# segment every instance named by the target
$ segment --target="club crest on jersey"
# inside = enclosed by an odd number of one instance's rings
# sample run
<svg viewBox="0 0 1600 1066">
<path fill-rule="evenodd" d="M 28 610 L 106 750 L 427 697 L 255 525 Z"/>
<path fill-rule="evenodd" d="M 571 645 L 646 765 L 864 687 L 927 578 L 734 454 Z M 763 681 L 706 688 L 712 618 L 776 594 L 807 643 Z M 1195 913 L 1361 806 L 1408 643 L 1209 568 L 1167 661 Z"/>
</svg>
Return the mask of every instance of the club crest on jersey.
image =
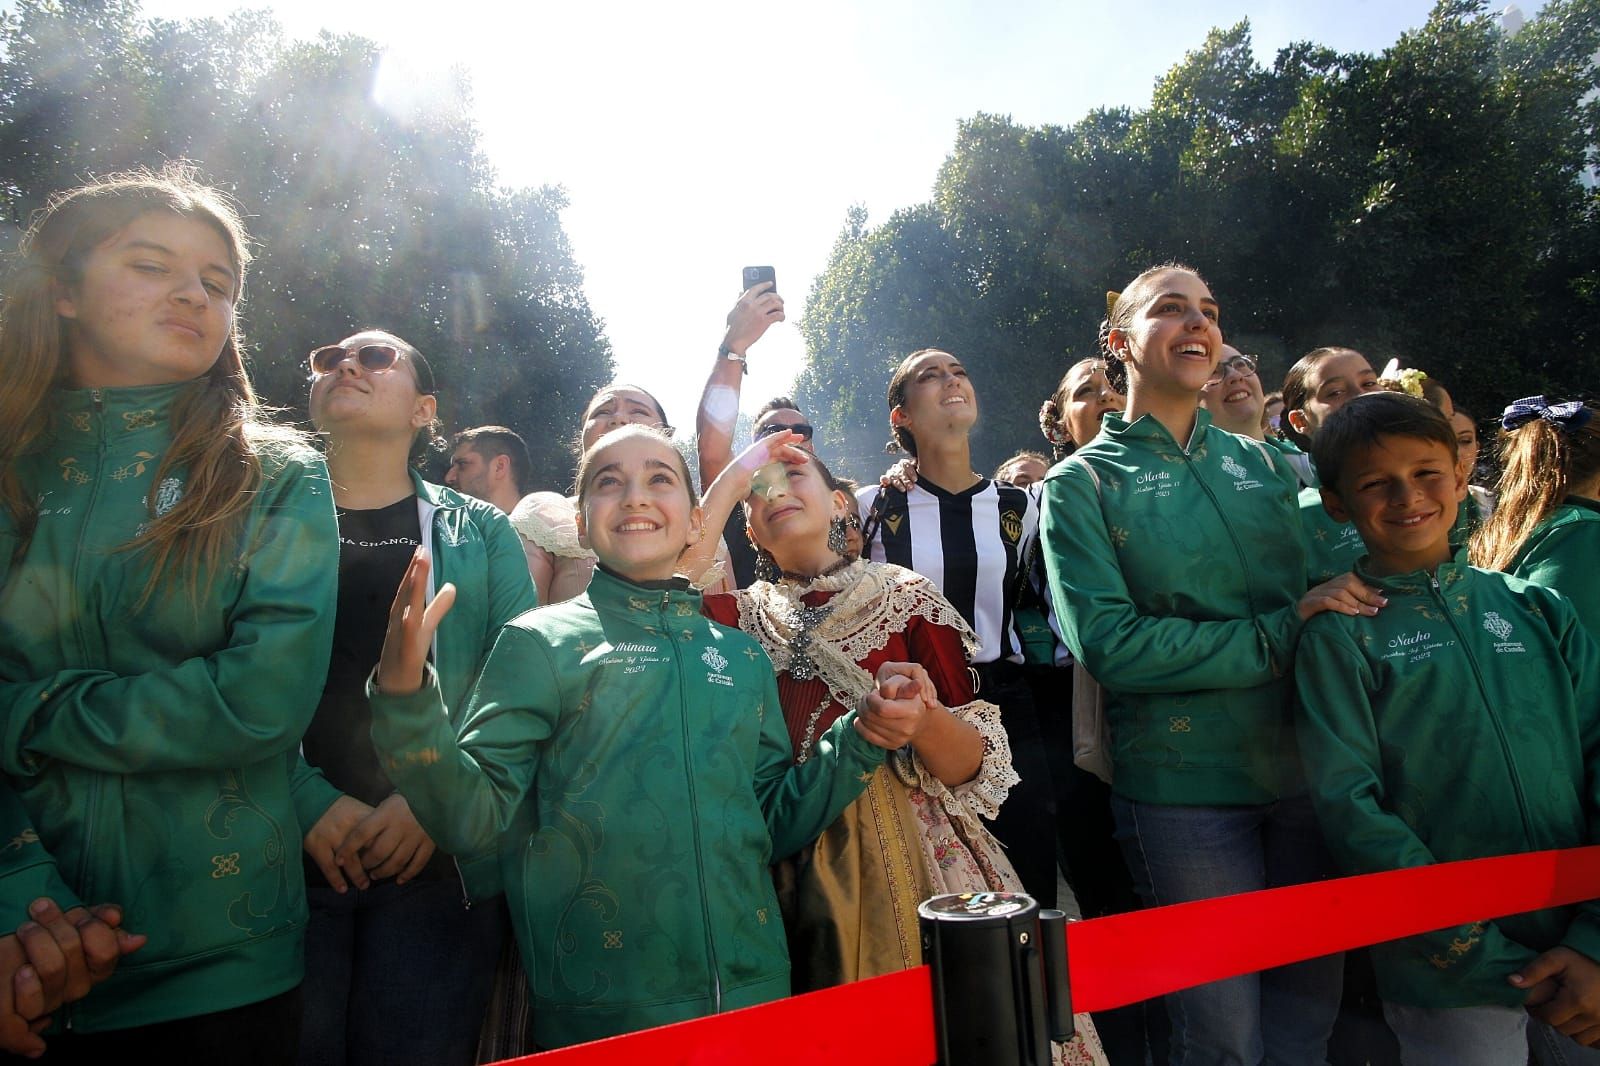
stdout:
<svg viewBox="0 0 1600 1066">
<path fill-rule="evenodd" d="M 1008 509 L 1000 514 L 1000 526 L 1003 535 L 1008 542 L 1015 544 L 1019 542 L 1022 532 L 1022 517 L 1017 511 Z"/>
<path fill-rule="evenodd" d="M 898 535 L 904 516 L 900 514 L 889 515 L 884 517 L 883 523 L 893 535 Z"/>
</svg>

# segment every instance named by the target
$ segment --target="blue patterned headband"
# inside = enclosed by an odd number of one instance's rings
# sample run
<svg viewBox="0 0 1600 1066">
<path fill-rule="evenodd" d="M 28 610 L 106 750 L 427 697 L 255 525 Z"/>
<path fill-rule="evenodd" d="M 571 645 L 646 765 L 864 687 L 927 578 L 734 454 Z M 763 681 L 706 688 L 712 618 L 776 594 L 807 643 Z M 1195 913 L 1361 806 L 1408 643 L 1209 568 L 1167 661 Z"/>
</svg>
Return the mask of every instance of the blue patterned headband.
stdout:
<svg viewBox="0 0 1600 1066">
<path fill-rule="evenodd" d="M 1566 432 L 1576 432 L 1586 425 L 1594 413 L 1579 400 L 1552 405 L 1548 404 L 1542 394 L 1517 400 L 1504 410 L 1501 421 L 1502 426 L 1508 430 L 1515 429 L 1537 418 L 1542 418 Z"/>
</svg>

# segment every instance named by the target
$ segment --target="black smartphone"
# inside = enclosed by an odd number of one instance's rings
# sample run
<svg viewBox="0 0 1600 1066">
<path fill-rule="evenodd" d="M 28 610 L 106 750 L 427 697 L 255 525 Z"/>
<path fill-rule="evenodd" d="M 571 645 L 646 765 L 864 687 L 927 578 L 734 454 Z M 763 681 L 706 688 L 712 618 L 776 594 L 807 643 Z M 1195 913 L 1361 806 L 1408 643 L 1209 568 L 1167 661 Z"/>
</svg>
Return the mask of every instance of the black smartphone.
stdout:
<svg viewBox="0 0 1600 1066">
<path fill-rule="evenodd" d="M 747 266 L 743 268 L 741 294 L 755 286 L 769 282 L 773 283 L 773 287 L 770 291 L 776 293 L 775 278 L 775 269 L 771 266 Z"/>
</svg>

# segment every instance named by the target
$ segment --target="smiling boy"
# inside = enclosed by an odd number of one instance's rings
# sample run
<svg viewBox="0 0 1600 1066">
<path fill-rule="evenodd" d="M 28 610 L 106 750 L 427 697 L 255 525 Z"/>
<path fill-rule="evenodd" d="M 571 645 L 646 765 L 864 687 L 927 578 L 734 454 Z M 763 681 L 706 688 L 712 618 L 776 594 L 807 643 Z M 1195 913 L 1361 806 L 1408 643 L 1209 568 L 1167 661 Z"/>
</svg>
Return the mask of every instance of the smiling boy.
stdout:
<svg viewBox="0 0 1600 1066">
<path fill-rule="evenodd" d="M 1435 407 L 1404 395 L 1377 393 L 1354 399 L 1330 417 L 1312 443 L 1325 508 L 1336 520 L 1353 522 L 1369 551 L 1355 572 L 1389 599 L 1377 616 L 1320 613 L 1306 624 L 1296 655 L 1299 739 L 1315 806 L 1334 855 L 1349 874 L 1593 843 L 1600 761 L 1600 652 L 1565 599 L 1550 590 L 1457 561 L 1449 537 L 1466 484 L 1458 472 L 1454 431 Z M 1500 1064 L 1525 1061 L 1527 1010 L 1585 1044 L 1600 1038 L 1600 906 L 1592 902 L 1453 927 L 1373 948 L 1380 994 L 1406 1063 Z"/>
</svg>

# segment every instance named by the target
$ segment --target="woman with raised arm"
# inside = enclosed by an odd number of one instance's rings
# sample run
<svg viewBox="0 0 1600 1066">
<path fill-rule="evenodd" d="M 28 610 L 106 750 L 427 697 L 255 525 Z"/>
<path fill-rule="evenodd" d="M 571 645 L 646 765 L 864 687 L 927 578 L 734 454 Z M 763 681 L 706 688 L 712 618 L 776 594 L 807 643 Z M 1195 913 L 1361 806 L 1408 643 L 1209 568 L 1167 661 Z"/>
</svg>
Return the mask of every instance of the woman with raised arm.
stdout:
<svg viewBox="0 0 1600 1066">
<path fill-rule="evenodd" d="M 177 1061 L 281 1064 L 294 1058 L 299 1024 L 306 906 L 289 783 L 294 750 L 314 712 L 328 662 L 338 542 L 326 467 L 307 440 L 269 422 L 245 371 L 235 317 L 249 254 L 240 215 L 224 195 L 174 166 L 163 172 L 118 175 L 55 197 L 25 237 L 0 328 L 0 699 L 5 711 L 0 763 L 33 826 L 7 829 L 15 845 L 35 850 L 28 868 L 56 870 L 63 909 L 85 895 L 117 901 L 150 942 L 102 985 L 60 1014 L 47 1061 Z M 6 877 L 5 900 L 20 909 L 16 881 Z"/>
<path fill-rule="evenodd" d="M 852 557 L 848 548 L 850 498 L 819 458 L 793 448 L 786 433 L 774 445 L 758 442 L 728 466 L 717 481 L 737 480 L 734 492 L 748 488 L 751 468 L 779 454 L 784 460 L 783 482 L 747 496 L 749 535 L 770 578 L 737 592 L 705 598 L 706 615 L 754 636 L 773 662 L 784 719 L 798 763 L 810 759 L 819 738 L 883 678 L 898 674 L 909 678 L 926 711 L 913 732 L 873 774 L 863 794 L 812 843 L 779 869 L 797 993 L 917 966 L 922 962 L 916 908 L 922 900 L 941 893 L 1022 889 L 1004 851 L 986 829 L 1017 780 L 998 706 L 974 697 L 966 661 L 976 642 L 970 627 L 926 578 L 897 566 Z M 1080 1015 L 1075 1040 L 1058 1050 L 1057 1062 L 1102 1063 L 1091 1021 Z"/>
<path fill-rule="evenodd" d="M 431 368 L 417 348 L 383 330 L 365 330 L 311 352 L 310 414 L 325 442 L 340 530 L 338 605 L 328 682 L 302 746 L 305 763 L 294 791 L 304 842 L 311 920 L 307 936 L 306 1009 L 299 1060 L 300 1064 L 408 1063 L 471 1066 L 508 920 L 502 901 L 466 882 L 471 863 L 437 850 L 382 766 L 371 739 L 372 716 L 364 686 L 381 650 L 392 596 L 419 545 L 433 558 L 435 580 L 456 585 L 460 601 L 438 632 L 431 655 L 448 711 L 458 723 L 466 691 L 504 624 L 537 604 L 525 557 L 508 519 L 492 505 L 422 479 L 407 460 L 423 456 L 436 436 L 436 386 Z M 343 867 L 334 858 L 345 847 L 358 859 Z"/>
</svg>

